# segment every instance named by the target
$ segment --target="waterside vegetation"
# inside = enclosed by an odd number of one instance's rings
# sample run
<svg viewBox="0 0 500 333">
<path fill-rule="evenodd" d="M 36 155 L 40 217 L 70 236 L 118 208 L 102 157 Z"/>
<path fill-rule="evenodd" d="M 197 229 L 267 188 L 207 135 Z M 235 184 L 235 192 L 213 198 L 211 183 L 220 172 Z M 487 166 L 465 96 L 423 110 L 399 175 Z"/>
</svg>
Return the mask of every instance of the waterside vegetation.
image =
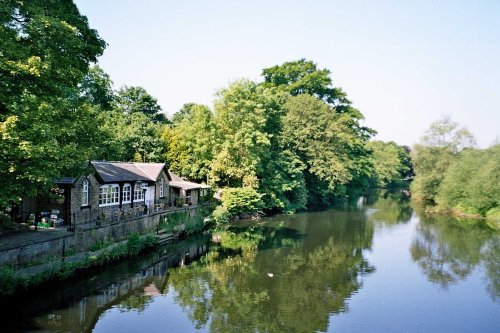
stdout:
<svg viewBox="0 0 500 333">
<path fill-rule="evenodd" d="M 475 140 L 471 133 L 454 122 L 447 116 L 433 123 L 420 142 L 413 148 L 412 155 L 416 176 L 411 186 L 412 194 L 415 199 L 428 205 L 427 211 L 442 213 L 451 213 L 465 217 L 488 218 L 490 227 L 500 230 L 500 144 L 495 144 L 486 149 L 480 149 L 474 148 Z"/>
</svg>

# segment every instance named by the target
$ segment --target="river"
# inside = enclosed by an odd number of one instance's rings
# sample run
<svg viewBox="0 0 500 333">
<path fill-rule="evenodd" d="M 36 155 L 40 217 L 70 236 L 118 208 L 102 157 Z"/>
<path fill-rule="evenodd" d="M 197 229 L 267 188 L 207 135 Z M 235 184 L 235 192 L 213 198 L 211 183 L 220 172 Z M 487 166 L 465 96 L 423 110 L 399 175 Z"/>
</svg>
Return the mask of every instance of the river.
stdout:
<svg viewBox="0 0 500 333">
<path fill-rule="evenodd" d="M 447 217 L 425 216 L 415 211 L 407 200 L 394 193 L 381 193 L 357 201 L 342 208 L 265 218 L 258 221 L 242 221 L 213 236 L 198 236 L 179 243 L 168 245 L 134 260 L 123 262 L 17 298 L 9 304 L 2 304 L 0 332 L 30 331 L 59 332 L 346 332 L 500 332 L 500 235 L 479 224 Z"/>
</svg>

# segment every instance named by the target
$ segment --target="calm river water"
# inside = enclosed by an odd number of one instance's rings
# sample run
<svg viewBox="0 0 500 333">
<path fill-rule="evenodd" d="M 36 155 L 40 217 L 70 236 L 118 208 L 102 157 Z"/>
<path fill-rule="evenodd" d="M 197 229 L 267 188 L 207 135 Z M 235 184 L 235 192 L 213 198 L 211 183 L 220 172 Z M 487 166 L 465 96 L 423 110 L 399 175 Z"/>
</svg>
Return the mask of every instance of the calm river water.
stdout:
<svg viewBox="0 0 500 333">
<path fill-rule="evenodd" d="M 124 262 L 63 284 L 49 287 L 3 305 L 0 331 L 89 332 L 387 332 L 500 332 L 500 235 L 483 227 L 441 217 L 427 217 L 417 214 L 407 201 L 393 193 L 361 199 L 351 207 L 242 222 L 210 239 L 205 235 L 167 246 L 134 261 Z"/>
</svg>

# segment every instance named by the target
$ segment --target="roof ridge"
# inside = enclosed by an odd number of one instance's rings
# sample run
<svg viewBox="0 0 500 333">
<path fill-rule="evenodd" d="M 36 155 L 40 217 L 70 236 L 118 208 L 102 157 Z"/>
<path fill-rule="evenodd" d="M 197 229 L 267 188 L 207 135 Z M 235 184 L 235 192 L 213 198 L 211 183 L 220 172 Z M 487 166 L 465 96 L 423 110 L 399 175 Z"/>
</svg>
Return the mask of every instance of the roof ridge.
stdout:
<svg viewBox="0 0 500 333">
<path fill-rule="evenodd" d="M 151 180 L 155 181 L 157 179 L 154 179 L 150 176 L 152 175 L 150 175 L 138 165 L 134 163 L 134 166 L 142 172 L 145 176 Z"/>
</svg>

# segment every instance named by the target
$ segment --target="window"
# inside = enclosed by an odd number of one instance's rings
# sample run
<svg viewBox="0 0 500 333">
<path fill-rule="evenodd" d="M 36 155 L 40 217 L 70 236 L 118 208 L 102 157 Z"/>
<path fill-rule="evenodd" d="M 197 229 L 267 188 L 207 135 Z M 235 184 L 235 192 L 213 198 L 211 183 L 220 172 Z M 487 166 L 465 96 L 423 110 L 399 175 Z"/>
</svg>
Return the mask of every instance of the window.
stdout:
<svg viewBox="0 0 500 333">
<path fill-rule="evenodd" d="M 164 197 L 164 182 L 163 177 L 160 181 L 160 192 L 159 196 L 162 197 Z"/>
<path fill-rule="evenodd" d="M 144 192 L 142 188 L 141 187 L 142 183 L 140 182 L 136 182 L 134 186 L 134 191 L 133 198 L 134 202 L 136 201 L 140 201 L 144 200 Z"/>
<path fill-rule="evenodd" d="M 122 194 L 122 202 L 125 203 L 130 203 L 131 201 L 131 185 L 129 184 L 124 184 Z"/>
<path fill-rule="evenodd" d="M 99 194 L 99 205 L 101 206 L 110 205 L 114 205 L 119 203 L 119 186 L 116 184 L 112 184 L 110 185 L 104 185 L 100 187 Z"/>
<path fill-rule="evenodd" d="M 87 206 L 89 202 L 89 183 L 88 179 L 85 178 L 83 181 L 82 186 L 82 201 L 81 205 L 83 206 Z"/>
</svg>

